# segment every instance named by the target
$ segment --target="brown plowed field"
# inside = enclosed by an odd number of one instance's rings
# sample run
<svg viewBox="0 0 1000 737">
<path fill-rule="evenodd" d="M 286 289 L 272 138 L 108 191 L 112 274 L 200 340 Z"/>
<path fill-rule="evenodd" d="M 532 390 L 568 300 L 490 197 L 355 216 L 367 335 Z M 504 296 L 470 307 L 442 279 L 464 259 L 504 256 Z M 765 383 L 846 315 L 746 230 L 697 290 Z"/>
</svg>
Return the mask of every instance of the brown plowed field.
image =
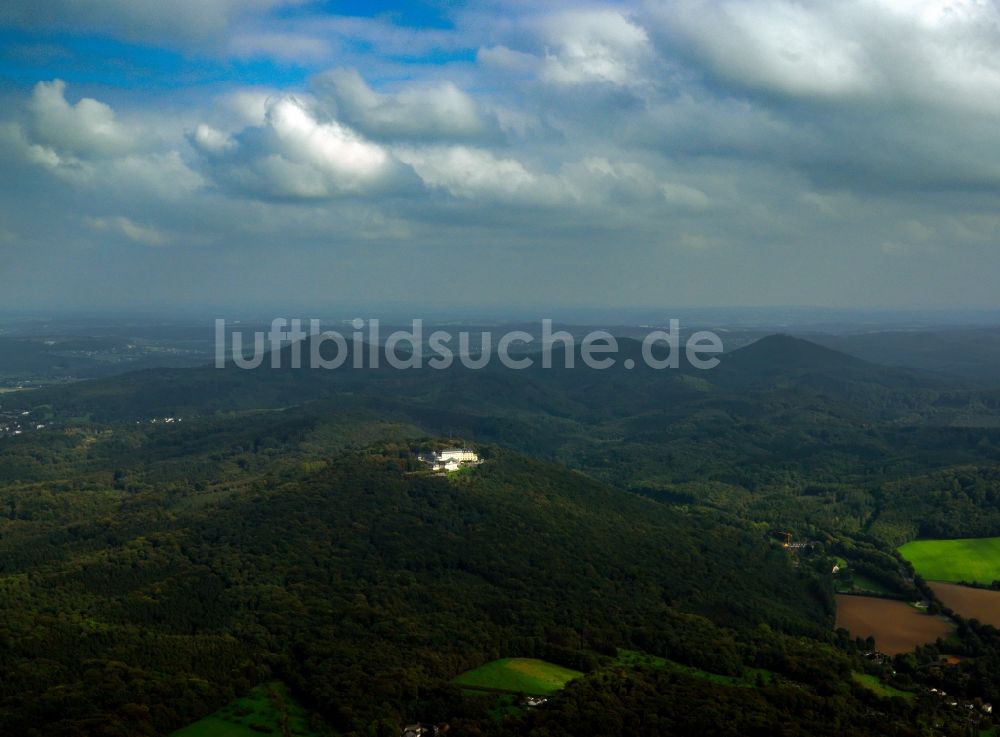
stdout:
<svg viewBox="0 0 1000 737">
<path fill-rule="evenodd" d="M 944 637 L 953 629 L 944 619 L 923 613 L 905 602 L 881 598 L 839 594 L 835 596 L 837 605 L 836 627 L 847 629 L 853 637 L 874 637 L 878 651 L 891 655 L 913 651 L 917 646 L 933 642 L 939 637 Z"/>
<path fill-rule="evenodd" d="M 982 623 L 1000 627 L 1000 591 L 989 590 L 969 587 L 951 583 L 937 582 L 929 582 L 928 584 L 942 603 L 959 615 L 967 619 L 977 619 Z"/>
</svg>

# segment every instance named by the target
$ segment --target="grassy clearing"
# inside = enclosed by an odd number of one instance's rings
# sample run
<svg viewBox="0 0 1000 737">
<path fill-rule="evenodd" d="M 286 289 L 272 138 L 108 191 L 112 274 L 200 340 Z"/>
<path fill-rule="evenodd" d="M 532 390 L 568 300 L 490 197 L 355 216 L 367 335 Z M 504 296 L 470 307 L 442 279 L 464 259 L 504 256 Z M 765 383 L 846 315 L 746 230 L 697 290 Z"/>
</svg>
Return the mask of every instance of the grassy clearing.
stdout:
<svg viewBox="0 0 1000 737">
<path fill-rule="evenodd" d="M 884 698 L 896 697 L 911 700 L 917 695 L 913 692 L 903 691 L 883 683 L 877 676 L 854 672 L 852 675 L 853 680 L 874 693 Z"/>
<path fill-rule="evenodd" d="M 889 589 L 876 581 L 858 573 L 849 573 L 848 575 L 835 577 L 834 582 L 835 587 L 838 593 L 849 593 L 854 592 L 859 593 L 888 594 L 892 593 Z"/>
<path fill-rule="evenodd" d="M 853 573 L 853 585 L 855 590 L 873 593 L 884 594 L 892 593 L 888 588 L 876 581 L 861 574 Z"/>
<path fill-rule="evenodd" d="M 257 687 L 246 696 L 233 702 L 217 712 L 175 732 L 169 737 L 262 737 L 267 734 L 282 737 L 314 737 L 314 732 L 309 729 L 307 716 L 303 708 L 292 698 L 283 684 L 276 682 Z"/>
<path fill-rule="evenodd" d="M 667 668 L 688 675 L 720 684 L 737 687 L 754 687 L 761 683 L 770 685 L 774 676 L 773 672 L 765 669 L 755 668 L 745 668 L 742 676 L 736 677 L 717 674 L 681 664 L 664 658 L 653 656 L 638 651 L 626 650 L 619 650 L 618 659 L 619 664 L 634 666 L 647 666 L 659 668 Z"/>
<path fill-rule="evenodd" d="M 921 576 L 928 580 L 934 580 L 956 582 L 964 581 L 988 584 L 1000 579 L 1000 537 L 941 540 L 917 540 L 905 544 L 898 549 L 901 555 L 910 562 Z"/>
<path fill-rule="evenodd" d="M 521 658 L 507 658 L 490 662 L 478 668 L 466 672 L 455 678 L 453 682 L 466 688 L 492 690 L 538 695 L 548 695 L 561 689 L 570 681 L 581 676 L 580 672 L 559 666 L 542 660 Z"/>
</svg>

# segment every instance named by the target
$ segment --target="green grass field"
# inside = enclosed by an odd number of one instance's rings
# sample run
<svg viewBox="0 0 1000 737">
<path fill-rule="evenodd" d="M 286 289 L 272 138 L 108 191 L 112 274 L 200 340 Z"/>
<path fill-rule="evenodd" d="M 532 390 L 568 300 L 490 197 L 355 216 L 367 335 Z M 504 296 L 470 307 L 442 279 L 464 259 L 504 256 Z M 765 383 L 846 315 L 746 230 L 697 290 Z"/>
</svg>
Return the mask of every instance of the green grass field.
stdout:
<svg viewBox="0 0 1000 737">
<path fill-rule="evenodd" d="M 774 673 L 768 670 L 760 668 L 746 668 L 743 675 L 739 677 L 729 676 L 713 673 L 672 661 L 661 657 L 653 656 L 634 650 L 619 649 L 617 660 L 620 664 L 634 666 L 645 666 L 657 668 L 667 668 L 691 676 L 734 687 L 754 687 L 759 683 L 770 684 L 774 677 Z"/>
<path fill-rule="evenodd" d="M 282 723 L 287 718 L 287 733 L 299 737 L 313 737 L 314 733 L 308 727 L 308 721 L 305 711 L 289 694 L 283 684 L 275 682 L 257 687 L 246 696 L 233 702 L 217 712 L 175 732 L 169 737 L 262 737 L 266 735 L 283 736 Z"/>
<path fill-rule="evenodd" d="M 871 691 L 882 697 L 897 697 L 909 700 L 914 699 L 916 694 L 912 692 L 904 691 L 885 684 L 876 676 L 855 672 L 851 674 L 855 681 Z"/>
<path fill-rule="evenodd" d="M 917 540 L 905 544 L 898 549 L 901 555 L 911 563 L 919 574 L 925 579 L 956 582 L 964 581 L 988 584 L 1000 579 L 1000 537 L 944 540 Z"/>
<path fill-rule="evenodd" d="M 508 658 L 493 661 L 475 669 L 463 673 L 454 679 L 453 683 L 464 687 L 523 693 L 533 695 L 546 695 L 562 689 L 568 682 L 581 676 L 582 673 L 541 660 L 521 658 Z"/>
<path fill-rule="evenodd" d="M 853 580 L 853 590 L 857 591 L 884 594 L 890 593 L 889 589 L 877 582 L 861 574 L 855 573 L 852 574 Z"/>
</svg>

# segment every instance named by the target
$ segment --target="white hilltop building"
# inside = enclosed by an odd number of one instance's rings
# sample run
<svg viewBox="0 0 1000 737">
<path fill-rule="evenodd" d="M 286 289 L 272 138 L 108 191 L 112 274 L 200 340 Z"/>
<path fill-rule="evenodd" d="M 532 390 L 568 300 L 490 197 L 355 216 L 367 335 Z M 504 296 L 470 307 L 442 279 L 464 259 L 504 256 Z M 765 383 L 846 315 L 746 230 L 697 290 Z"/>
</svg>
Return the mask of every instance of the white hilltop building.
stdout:
<svg viewBox="0 0 1000 737">
<path fill-rule="evenodd" d="M 454 471 L 464 466 L 477 465 L 482 462 L 477 453 L 470 449 L 462 448 L 447 449 L 431 453 L 421 454 L 420 459 L 436 470 L 449 471 Z"/>
</svg>

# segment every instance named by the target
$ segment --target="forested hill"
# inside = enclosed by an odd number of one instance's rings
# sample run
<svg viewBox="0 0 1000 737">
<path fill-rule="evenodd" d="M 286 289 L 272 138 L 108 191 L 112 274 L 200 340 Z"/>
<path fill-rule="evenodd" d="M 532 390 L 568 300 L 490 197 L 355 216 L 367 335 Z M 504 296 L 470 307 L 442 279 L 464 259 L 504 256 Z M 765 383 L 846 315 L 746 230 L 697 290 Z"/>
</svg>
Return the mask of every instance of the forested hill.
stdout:
<svg viewBox="0 0 1000 737">
<path fill-rule="evenodd" d="M 474 473 L 452 479 L 415 473 L 409 447 L 343 456 L 318 471 L 282 472 L 285 480 L 262 487 L 249 478 L 204 496 L 164 495 L 157 491 L 76 490 L 34 500 L 30 489 L 9 495 L 19 509 L 0 538 L 4 598 L 3 723 L 17 735 L 45 723 L 43 734 L 161 734 L 213 703 L 222 703 L 265 672 L 281 677 L 338 728 L 354 731 L 380 720 L 396 724 L 411 709 L 428 708 L 416 695 L 432 691 L 466 668 L 503 655 L 541 655 L 588 671 L 617 647 L 634 646 L 723 673 L 740 673 L 747 655 L 739 634 L 766 624 L 778 631 L 826 638 L 832 604 L 809 570 L 793 571 L 788 557 L 748 526 L 686 513 L 603 486 L 579 474 L 499 451 Z M 96 733 L 80 725 L 110 725 Z M 139 714 L 136 704 L 159 703 Z"/>
<path fill-rule="evenodd" d="M 894 392 L 907 391 L 929 392 L 963 388 L 964 381 L 925 371 L 877 365 L 836 350 L 786 334 L 776 334 L 761 339 L 725 355 L 724 359 L 713 373 L 715 382 L 731 386 L 764 388 L 776 386 L 806 388 L 856 398 L 866 393 L 876 402 Z"/>
<path fill-rule="evenodd" d="M 281 369 L 272 369 L 270 356 L 256 369 L 242 370 L 230 363 L 225 368 L 151 369 L 100 380 L 5 397 L 6 407 L 51 406 L 59 416 L 84 417 L 102 422 L 143 419 L 152 416 L 286 406 L 326 397 L 355 396 L 441 403 L 450 408 L 541 411 L 557 414 L 593 414 L 599 416 L 635 412 L 648 408 L 651 401 L 688 403 L 704 400 L 709 393 L 722 397 L 732 390 L 743 393 L 751 383 L 759 393 L 779 387 L 784 391 L 805 377 L 816 379 L 819 392 L 867 393 L 886 406 L 899 402 L 899 392 L 964 391 L 963 385 L 929 374 L 874 365 L 804 340 L 776 334 L 722 356 L 719 368 L 702 372 L 691 367 L 682 356 L 679 369 L 652 369 L 646 365 L 640 344 L 633 339 L 620 338 L 616 364 L 608 370 L 587 369 L 577 345 L 569 359 L 562 348 L 553 349 L 552 368 L 544 368 L 538 354 L 528 354 L 535 362 L 527 371 L 502 367 L 496 357 L 482 370 L 471 370 L 456 360 L 449 369 L 394 369 L 382 360 L 378 368 L 352 369 L 354 352 L 349 345 L 345 362 L 335 369 L 292 368 L 291 347 L 284 347 L 277 362 Z M 307 365 L 311 342 L 306 341 L 296 349 Z M 636 362 L 634 371 L 623 367 L 628 358 Z M 367 358 L 373 347 L 365 345 L 361 350 Z"/>
<path fill-rule="evenodd" d="M 728 354 L 724 363 L 729 369 L 739 372 L 747 372 L 753 370 L 770 375 L 791 370 L 830 371 L 853 369 L 861 369 L 878 370 L 875 366 L 852 356 L 788 334 L 775 334 L 763 338 Z"/>
<path fill-rule="evenodd" d="M 707 371 L 646 368 L 639 359 L 635 370 L 573 368 L 510 370 L 494 363 L 480 371 L 456 365 L 447 370 L 350 369 L 350 360 L 338 370 L 288 369 L 166 369 L 137 372 L 110 379 L 4 396 L 4 407 L 27 411 L 58 429 L 78 423 L 115 426 L 142 425 L 169 417 L 201 423 L 164 431 L 191 443 L 205 431 L 205 424 L 240 415 L 248 432 L 275 419 L 261 414 L 280 409 L 283 422 L 366 426 L 378 421 L 408 428 L 410 433 L 460 437 L 504 446 L 581 469 L 619 487 L 652 486 L 715 482 L 754 489 L 777 481 L 800 490 L 817 482 L 835 483 L 891 477 L 923 470 L 929 457 L 941 465 L 986 461 L 1000 454 L 1000 391 L 974 388 L 933 375 L 876 366 L 789 336 L 773 336 L 722 357 L 720 367 Z M 622 338 L 620 357 L 642 358 L 639 344 Z M 556 368 L 566 363 L 558 353 L 552 360 Z"/>
<path fill-rule="evenodd" d="M 43 428 L 0 440 L 0 720 L 3 733 L 50 737 L 160 735 L 207 714 L 267 679 L 280 679 L 317 715 L 317 733 L 397 735 L 406 719 L 452 720 L 458 734 L 559 736 L 581 732 L 589 702 L 605 704 L 593 717 L 624 725 L 637 713 L 656 712 L 667 733 L 724 733 L 738 713 L 751 713 L 761 734 L 922 734 L 943 718 L 937 712 L 875 703 L 851 678 L 869 666 L 850 639 L 832 632 L 832 555 L 854 556 L 904 596 L 914 593 L 890 547 L 923 527 L 961 532 L 972 513 L 978 534 L 1000 534 L 1000 515 L 989 509 L 1000 446 L 997 396 L 925 375 L 876 367 L 781 337 L 732 354 L 718 370 L 394 370 L 158 370 L 4 396 L 4 410 L 23 412 Z M 503 715 L 448 685 L 465 668 L 504 657 L 542 657 L 589 674 L 538 714 Z M 448 478 L 428 474 L 416 454 L 456 443 L 473 444 L 487 460 Z M 670 673 L 622 665 L 619 649 L 638 650 L 673 662 Z M 1000 685 L 982 677 L 964 679 L 969 695 L 1000 699 Z M 928 508 L 923 491 L 942 477 L 950 482 L 949 503 Z M 773 539 L 777 529 L 811 542 L 808 552 L 791 555 Z M 910 682 L 931 678 L 920 663 L 896 662 Z M 694 715 L 683 704 L 708 702 L 719 707 Z"/>
</svg>

